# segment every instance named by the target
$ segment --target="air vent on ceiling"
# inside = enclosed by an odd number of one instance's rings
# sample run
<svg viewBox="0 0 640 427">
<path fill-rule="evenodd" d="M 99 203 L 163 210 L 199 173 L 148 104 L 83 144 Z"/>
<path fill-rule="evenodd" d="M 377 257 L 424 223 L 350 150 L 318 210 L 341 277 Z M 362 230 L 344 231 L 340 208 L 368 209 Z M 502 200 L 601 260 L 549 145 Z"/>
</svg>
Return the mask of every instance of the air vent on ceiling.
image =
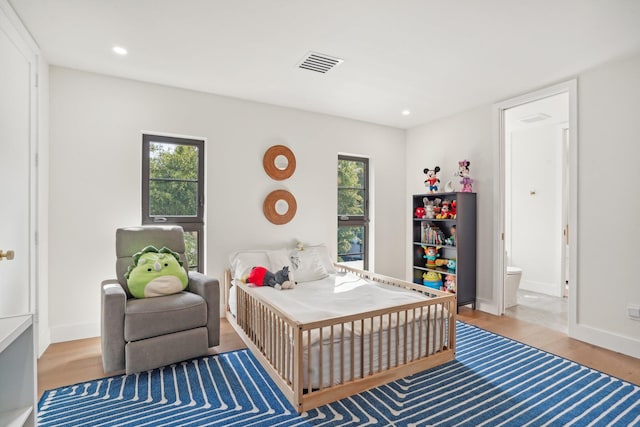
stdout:
<svg viewBox="0 0 640 427">
<path fill-rule="evenodd" d="M 321 73 L 326 73 L 330 71 L 342 63 L 345 60 L 338 58 L 316 52 L 308 52 L 307 54 L 298 65 L 298 68 L 304 69 Z"/>
<path fill-rule="evenodd" d="M 518 120 L 523 123 L 527 123 L 528 124 L 540 121 L 545 120 L 551 117 L 550 115 L 543 113 L 536 113 L 534 114 L 522 117 Z"/>
</svg>

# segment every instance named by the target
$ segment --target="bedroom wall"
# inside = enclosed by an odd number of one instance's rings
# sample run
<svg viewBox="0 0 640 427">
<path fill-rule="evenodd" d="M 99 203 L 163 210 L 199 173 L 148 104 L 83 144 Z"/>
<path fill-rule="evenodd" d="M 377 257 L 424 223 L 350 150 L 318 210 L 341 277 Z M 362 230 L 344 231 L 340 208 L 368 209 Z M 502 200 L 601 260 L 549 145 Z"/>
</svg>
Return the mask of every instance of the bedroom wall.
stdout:
<svg viewBox="0 0 640 427">
<path fill-rule="evenodd" d="M 102 280 L 114 277 L 115 247 L 115 229 L 120 226 L 141 224 L 141 130 L 206 138 L 206 273 L 222 279 L 229 253 L 238 249 L 292 245 L 298 239 L 311 243 L 326 242 L 335 256 L 337 191 L 336 187 L 337 155 L 341 152 L 370 156 L 374 190 L 373 205 L 375 244 L 375 271 L 398 277 L 404 275 L 405 183 L 405 136 L 402 130 L 357 121 L 84 72 L 54 66 L 50 68 L 51 108 L 49 234 L 49 286 L 51 339 L 56 342 L 99 335 L 99 287 Z M 278 188 L 289 189 L 298 200 L 297 216 L 287 225 L 276 226 L 268 222 L 262 214 L 262 203 L 267 193 Z M 272 181 L 262 170 L 262 155 L 273 144 L 287 144 L 296 155 L 297 169 L 292 178 L 281 182 Z"/>
<path fill-rule="evenodd" d="M 609 63 L 578 74 L 578 228 L 577 327 L 572 333 L 575 338 L 640 358 L 640 321 L 630 319 L 626 313 L 627 304 L 640 304 L 640 289 L 638 275 L 633 267 L 637 262 L 637 243 L 640 239 L 640 199 L 635 185 L 640 181 L 640 170 L 635 163 L 640 156 L 640 147 L 637 142 L 640 134 L 640 122 L 636 117 L 640 107 L 640 56 Z M 441 175 L 443 182 L 451 174 L 458 160 L 466 157 L 471 160 L 471 175 L 476 181 L 473 190 L 478 192 L 478 306 L 492 312 L 498 306 L 493 288 L 493 180 L 499 166 L 493 163 L 495 138 L 493 133 L 494 119 L 491 114 L 492 105 L 487 105 L 407 130 L 407 189 L 409 193 L 423 191 L 421 169 L 438 163 L 446 167 Z M 407 269 L 411 260 L 407 255 Z"/>
<path fill-rule="evenodd" d="M 637 164 L 640 154 L 638 139 L 640 132 L 640 122 L 637 117 L 640 110 L 640 56 L 608 64 L 581 74 L 578 81 L 579 162 L 578 215 L 579 240 L 577 320 L 579 326 L 576 337 L 640 358 L 640 320 L 631 320 L 625 311 L 628 304 L 640 305 L 640 289 L 637 269 L 640 235 L 640 199 L 637 185 L 640 181 L 640 169 Z"/>
<path fill-rule="evenodd" d="M 460 178 L 454 175 L 458 169 L 458 161 L 466 159 L 470 161 L 470 175 L 473 180 L 473 189 L 477 194 L 478 221 L 477 250 L 477 300 L 478 308 L 491 304 L 493 299 L 492 269 L 493 255 L 493 207 L 493 152 L 491 148 L 492 138 L 492 106 L 488 105 L 407 130 L 407 153 L 406 158 L 407 180 L 407 191 L 411 194 L 423 194 L 428 190 L 424 185 L 424 168 L 440 166 L 441 170 L 439 174 L 441 190 L 448 181 L 452 181 L 455 190 L 459 191 L 461 187 Z M 412 254 L 407 251 L 406 277 L 411 279 L 411 268 Z M 407 226 L 407 241 L 411 242 L 409 226 Z M 406 203 L 407 211 L 411 211 L 410 203 Z"/>
</svg>

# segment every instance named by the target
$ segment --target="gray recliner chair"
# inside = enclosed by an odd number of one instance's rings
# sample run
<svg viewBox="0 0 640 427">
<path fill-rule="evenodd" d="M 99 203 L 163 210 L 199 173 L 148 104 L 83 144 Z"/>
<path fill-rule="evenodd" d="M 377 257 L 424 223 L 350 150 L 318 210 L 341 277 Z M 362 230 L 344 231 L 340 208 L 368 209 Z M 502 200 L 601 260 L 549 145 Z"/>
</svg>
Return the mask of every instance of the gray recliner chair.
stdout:
<svg viewBox="0 0 640 427">
<path fill-rule="evenodd" d="M 219 281 L 188 269 L 183 228 L 178 226 L 146 226 L 140 227 L 119 228 L 116 232 L 116 266 L 117 280 L 102 281 L 101 292 L 101 336 L 103 368 L 105 372 L 125 370 L 127 374 L 148 370 L 207 354 L 208 348 L 219 345 L 220 325 L 220 306 Z M 140 299 L 132 297 L 124 276 L 132 262 L 133 255 L 150 244 L 159 249 L 165 246 L 178 253 L 188 273 L 188 285 L 185 291 L 171 295 Z"/>
</svg>

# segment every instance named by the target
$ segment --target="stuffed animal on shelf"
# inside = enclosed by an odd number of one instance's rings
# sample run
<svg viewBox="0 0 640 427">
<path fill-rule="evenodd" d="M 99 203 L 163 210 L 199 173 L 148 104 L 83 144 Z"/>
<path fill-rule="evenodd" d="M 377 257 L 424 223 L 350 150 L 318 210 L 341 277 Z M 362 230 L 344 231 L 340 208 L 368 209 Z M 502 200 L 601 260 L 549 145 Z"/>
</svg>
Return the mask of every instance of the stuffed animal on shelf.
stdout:
<svg viewBox="0 0 640 427">
<path fill-rule="evenodd" d="M 424 174 L 426 174 L 426 178 L 424 182 L 429 189 L 429 193 L 436 193 L 438 190 L 438 184 L 440 181 L 437 175 L 440 170 L 440 166 L 437 166 L 433 169 L 425 168 L 423 171 Z"/>
<path fill-rule="evenodd" d="M 426 212 L 424 207 L 418 206 L 420 207 L 416 207 L 414 215 L 415 215 L 415 218 L 421 219 L 426 217 Z"/>
<path fill-rule="evenodd" d="M 441 204 L 442 200 L 439 198 L 435 198 L 434 200 L 433 198 L 433 204 L 434 208 L 433 208 L 435 216 L 441 212 Z"/>
<path fill-rule="evenodd" d="M 447 269 L 451 271 L 455 272 L 457 264 L 456 260 L 454 259 L 448 259 L 446 265 Z"/>
<path fill-rule="evenodd" d="M 445 281 L 440 290 L 451 293 L 455 293 L 456 289 L 456 280 L 455 276 L 451 275 L 446 275 L 445 277 Z"/>
<path fill-rule="evenodd" d="M 441 199 L 439 198 L 430 199 L 426 197 L 422 199 L 423 201 L 425 212 L 425 218 L 430 219 L 434 219 L 441 209 L 440 207 Z"/>
<path fill-rule="evenodd" d="M 473 179 L 469 175 L 469 171 L 470 161 L 466 160 L 462 160 L 464 161 L 459 161 L 458 175 L 463 179 L 459 182 L 463 185 L 462 186 L 461 192 L 472 192 L 472 187 Z"/>
<path fill-rule="evenodd" d="M 442 258 L 441 259 L 437 259 L 435 262 L 435 266 L 438 267 L 446 266 L 450 260 Z"/>
<path fill-rule="evenodd" d="M 423 285 L 437 290 L 441 289 L 443 285 L 441 273 L 430 271 L 423 273 Z"/>
<path fill-rule="evenodd" d="M 424 218 L 430 219 L 434 219 L 435 217 L 434 207 L 433 203 L 431 203 L 425 206 L 425 214 Z"/>
<path fill-rule="evenodd" d="M 273 273 L 264 267 L 260 266 L 257 266 L 252 268 L 249 274 L 244 277 L 242 281 L 245 283 L 250 283 L 259 286 L 269 286 L 279 290 L 282 289 L 291 289 L 295 286 L 295 282 L 291 280 L 290 274 L 288 266 L 285 266 L 280 270 L 275 273 Z"/>
<path fill-rule="evenodd" d="M 428 246 L 423 246 L 423 248 L 425 253 L 426 254 L 422 257 L 426 259 L 426 267 L 435 267 L 437 258 L 440 257 L 439 251 L 439 247 Z"/>
<path fill-rule="evenodd" d="M 436 215 L 437 220 L 438 219 L 450 219 L 454 217 L 451 213 L 451 203 L 450 201 L 445 199 L 442 203 L 440 213 Z"/>
<path fill-rule="evenodd" d="M 451 217 L 452 219 L 456 219 L 457 211 L 457 201 L 455 200 L 454 199 L 451 203 L 450 209 Z"/>
</svg>

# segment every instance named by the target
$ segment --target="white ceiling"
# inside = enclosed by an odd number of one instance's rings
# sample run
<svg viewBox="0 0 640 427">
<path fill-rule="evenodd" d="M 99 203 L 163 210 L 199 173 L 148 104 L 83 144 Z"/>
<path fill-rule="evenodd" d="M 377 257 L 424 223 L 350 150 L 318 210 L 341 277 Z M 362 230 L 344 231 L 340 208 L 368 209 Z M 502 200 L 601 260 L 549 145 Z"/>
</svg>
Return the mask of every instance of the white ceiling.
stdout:
<svg viewBox="0 0 640 427">
<path fill-rule="evenodd" d="M 612 60 L 640 53 L 640 0 L 319 0 L 9 0 L 51 64 L 334 115 L 403 128 L 408 128 L 480 105 L 491 103 L 576 76 L 578 72 Z M 296 68 L 298 63 L 310 50 L 345 59 L 342 64 L 325 75 Z M 124 58 L 110 51 L 114 45 L 125 46 L 130 53 Z M 406 107 L 413 113 L 407 117 L 399 113 Z"/>
</svg>

